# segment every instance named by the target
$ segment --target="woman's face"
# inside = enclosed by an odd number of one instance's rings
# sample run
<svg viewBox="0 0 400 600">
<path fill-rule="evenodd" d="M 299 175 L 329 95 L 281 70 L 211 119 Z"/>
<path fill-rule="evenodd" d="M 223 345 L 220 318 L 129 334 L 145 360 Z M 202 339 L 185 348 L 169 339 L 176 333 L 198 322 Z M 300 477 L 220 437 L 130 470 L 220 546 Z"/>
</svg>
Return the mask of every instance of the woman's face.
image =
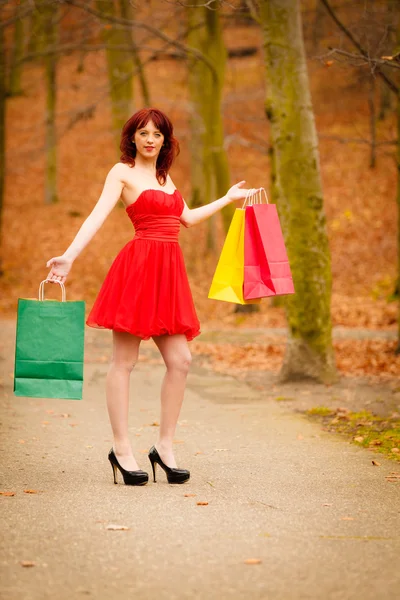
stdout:
<svg viewBox="0 0 400 600">
<path fill-rule="evenodd" d="M 145 158 L 156 158 L 160 152 L 164 139 L 164 135 L 156 128 L 150 119 L 145 126 L 136 130 L 133 141 L 135 142 L 137 152 Z"/>
</svg>

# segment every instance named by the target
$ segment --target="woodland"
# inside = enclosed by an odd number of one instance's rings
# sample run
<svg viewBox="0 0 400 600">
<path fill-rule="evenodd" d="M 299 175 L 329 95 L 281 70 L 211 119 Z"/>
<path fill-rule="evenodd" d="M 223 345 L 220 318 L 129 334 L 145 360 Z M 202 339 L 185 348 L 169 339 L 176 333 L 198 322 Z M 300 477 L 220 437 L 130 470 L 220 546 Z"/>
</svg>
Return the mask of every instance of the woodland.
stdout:
<svg viewBox="0 0 400 600">
<path fill-rule="evenodd" d="M 232 184 L 245 179 L 249 187 L 264 187 L 279 211 L 296 289 L 294 296 L 263 300 L 256 311 L 246 312 L 235 305 L 206 298 L 234 206 L 195 228 L 182 229 L 180 237 L 194 299 L 203 330 L 252 330 L 252 343 L 231 359 L 281 372 L 283 378 L 308 377 L 329 384 L 344 375 L 363 375 L 395 382 L 400 372 L 398 325 L 398 207 L 400 193 L 400 5 L 396 0 L 148 0 L 13 0 L 0 2 L 0 222 L 1 232 L 0 316 L 15 319 L 18 297 L 36 297 L 39 282 L 47 276 L 46 260 L 63 253 L 100 195 L 107 171 L 119 160 L 120 128 L 133 112 L 146 105 L 165 111 L 173 122 L 181 150 L 170 175 L 190 206 L 197 206 L 222 196 Z M 85 299 L 89 310 L 113 258 L 134 233 L 122 206 L 118 204 L 96 236 L 76 261 L 67 282 L 68 299 Z M 258 344 L 258 329 L 288 328 L 287 345 Z M 377 334 L 332 340 L 334 328 Z M 226 359 L 230 348 L 209 348 L 215 361 Z"/>
</svg>

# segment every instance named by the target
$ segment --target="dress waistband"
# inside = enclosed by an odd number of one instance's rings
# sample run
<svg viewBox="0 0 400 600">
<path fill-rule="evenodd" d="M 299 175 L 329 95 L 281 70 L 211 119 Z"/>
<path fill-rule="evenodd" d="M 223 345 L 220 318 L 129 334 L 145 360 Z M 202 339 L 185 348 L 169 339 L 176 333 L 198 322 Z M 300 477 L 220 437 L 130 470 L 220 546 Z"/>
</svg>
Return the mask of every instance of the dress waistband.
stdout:
<svg viewBox="0 0 400 600">
<path fill-rule="evenodd" d="M 135 228 L 135 234 L 134 239 L 149 239 L 164 242 L 178 242 L 178 238 L 180 229 L 180 220 L 178 216 L 172 215 L 136 215 L 132 218 L 132 222 Z"/>
</svg>

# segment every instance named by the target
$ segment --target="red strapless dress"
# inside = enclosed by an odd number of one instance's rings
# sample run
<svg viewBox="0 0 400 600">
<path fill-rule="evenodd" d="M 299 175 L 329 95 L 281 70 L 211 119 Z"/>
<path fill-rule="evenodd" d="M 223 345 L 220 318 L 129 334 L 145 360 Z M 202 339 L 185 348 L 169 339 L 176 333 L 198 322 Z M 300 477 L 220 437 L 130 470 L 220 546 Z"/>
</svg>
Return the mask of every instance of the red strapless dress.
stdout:
<svg viewBox="0 0 400 600">
<path fill-rule="evenodd" d="M 135 229 L 135 237 L 123 247 L 113 262 L 106 277 L 86 322 L 88 326 L 128 332 L 143 339 L 163 335 L 184 334 L 189 342 L 200 333 L 200 324 L 197 317 L 187 277 L 183 255 L 178 242 L 180 227 L 180 216 L 184 207 L 183 199 L 177 189 L 172 195 L 160 190 L 149 189 L 142 192 L 136 202 L 127 207 L 126 211 L 132 222 Z"/>
</svg>

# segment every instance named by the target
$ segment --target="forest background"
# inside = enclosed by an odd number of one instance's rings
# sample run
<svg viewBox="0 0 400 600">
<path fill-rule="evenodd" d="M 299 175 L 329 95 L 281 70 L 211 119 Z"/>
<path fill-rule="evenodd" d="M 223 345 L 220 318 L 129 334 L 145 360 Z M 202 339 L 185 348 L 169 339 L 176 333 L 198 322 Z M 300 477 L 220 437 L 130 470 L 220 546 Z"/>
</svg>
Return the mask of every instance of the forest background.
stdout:
<svg viewBox="0 0 400 600">
<path fill-rule="evenodd" d="M 249 187 L 271 188 L 271 138 L 264 102 L 268 88 L 259 4 L 255 2 L 186 2 L 156 0 L 132 2 L 100 0 L 96 2 L 58 2 L 21 0 L 1 3 L 1 30 L 3 35 L 2 90 L 5 101 L 5 145 L 1 157 L 5 172 L 2 214 L 2 271 L 0 279 L 0 309 L 3 317 L 15 317 L 18 297 L 36 297 L 39 282 L 47 276 L 46 260 L 64 252 L 100 195 L 106 174 L 119 157 L 116 146 L 118 127 L 133 111 L 150 104 L 168 113 L 182 148 L 171 174 L 189 205 L 207 202 L 218 188 L 206 160 L 202 163 L 194 153 L 200 149 L 194 133 L 199 130 L 198 113 L 202 110 L 194 75 L 203 69 L 203 92 L 207 99 L 209 60 L 224 81 L 220 98 L 213 98 L 211 119 L 222 116 L 223 146 L 229 171 L 224 181 L 232 184 L 245 178 Z M 378 74 L 378 70 L 396 78 L 399 8 L 394 0 L 323 2 L 319 0 L 303 0 L 300 4 L 312 102 L 317 129 L 332 274 L 332 326 L 380 331 L 389 334 L 375 339 L 342 339 L 334 341 L 336 363 L 341 374 L 366 375 L 394 380 L 400 372 L 400 357 L 395 354 L 398 306 L 397 234 L 398 100 Z M 217 361 L 231 354 L 233 362 L 278 370 L 285 350 L 281 342 L 257 343 L 257 328 L 286 327 L 284 303 L 263 299 L 258 313 L 240 313 L 234 305 L 206 298 L 230 217 L 218 218 L 181 232 L 181 241 L 198 314 L 204 330 L 254 328 L 253 340 L 239 353 L 227 344 L 208 349 Z M 85 299 L 90 308 L 113 258 L 132 235 L 131 223 L 119 205 L 75 263 L 67 282 L 68 299 Z M 203 35 L 208 11 L 216 15 L 223 45 L 207 49 L 216 53 L 205 61 L 190 49 L 208 42 L 194 36 Z M 368 52 L 363 58 L 327 9 L 326 5 Z M 118 84 L 110 71 L 113 59 L 123 77 Z M 126 18 L 133 23 L 129 28 L 122 24 Z"/>
</svg>

